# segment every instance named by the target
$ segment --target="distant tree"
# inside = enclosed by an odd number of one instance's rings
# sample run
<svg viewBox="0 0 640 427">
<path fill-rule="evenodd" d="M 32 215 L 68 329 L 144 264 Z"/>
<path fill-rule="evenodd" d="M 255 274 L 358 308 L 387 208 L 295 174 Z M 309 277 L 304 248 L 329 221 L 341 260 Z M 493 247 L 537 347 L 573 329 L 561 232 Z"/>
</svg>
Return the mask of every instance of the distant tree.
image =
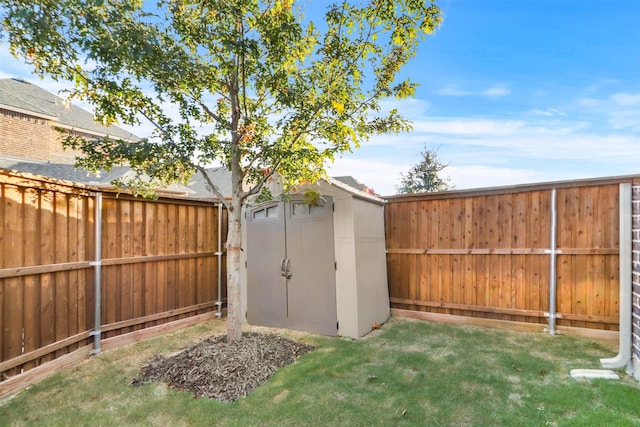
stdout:
<svg viewBox="0 0 640 427">
<path fill-rule="evenodd" d="M 94 105 L 96 118 L 104 124 L 119 123 L 137 125 L 143 116 L 156 127 L 152 137 L 133 143 L 108 139 L 88 140 L 68 138 L 68 145 L 87 154 L 77 164 L 91 170 L 125 164 L 158 185 L 188 180 L 197 169 L 208 179 L 206 166 L 217 160 L 231 172 L 232 199 L 224 202 L 228 209 L 227 266 L 228 340 L 241 340 L 240 281 L 241 207 L 248 198 L 262 193 L 268 180 L 278 176 L 286 190 L 323 177 L 325 164 L 374 134 L 403 132 L 411 127 L 396 111 L 381 112 L 380 101 L 388 97 L 402 99 L 412 95 L 417 85 L 409 80 L 398 81 L 399 72 L 416 53 L 419 42 L 438 27 L 442 13 L 432 0 L 383 0 L 322 2 L 325 12 L 305 18 L 303 7 L 290 0 L 0 0 L 0 40 L 8 40 L 12 54 L 30 64 L 37 75 L 75 83 L 71 95 Z M 143 180 L 131 183 L 145 190 Z M 219 195 L 216 185 L 209 180 L 210 187 Z"/>
<path fill-rule="evenodd" d="M 432 192 L 449 190 L 455 188 L 450 182 L 449 178 L 442 178 L 440 175 L 441 171 L 449 165 L 440 162 L 437 155 L 437 151 L 425 148 L 421 153 L 421 161 L 410 168 L 406 174 L 400 174 L 400 185 L 396 187 L 399 194 L 405 194 L 425 192 Z"/>
</svg>

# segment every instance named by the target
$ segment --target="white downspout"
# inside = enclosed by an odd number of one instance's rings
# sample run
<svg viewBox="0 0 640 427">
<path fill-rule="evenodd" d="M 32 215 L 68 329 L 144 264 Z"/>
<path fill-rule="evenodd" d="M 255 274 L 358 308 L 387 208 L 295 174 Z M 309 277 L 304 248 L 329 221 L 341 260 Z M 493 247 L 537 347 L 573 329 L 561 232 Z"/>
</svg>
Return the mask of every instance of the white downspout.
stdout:
<svg viewBox="0 0 640 427">
<path fill-rule="evenodd" d="M 94 261 L 90 263 L 94 268 L 94 298 L 95 302 L 94 309 L 94 331 L 90 333 L 94 339 L 94 347 L 90 354 L 94 355 L 101 353 L 101 239 L 102 229 L 101 225 L 102 199 L 102 193 L 98 192 L 95 194 L 94 213 L 94 228 L 95 252 Z"/>
<path fill-rule="evenodd" d="M 631 271 L 632 267 L 632 217 L 631 213 L 632 205 L 632 185 L 629 183 L 621 183 L 619 189 L 619 198 L 620 224 L 619 228 L 620 236 L 619 240 L 620 244 L 619 255 L 620 284 L 619 311 L 619 352 L 614 358 L 600 359 L 601 364 L 603 368 L 616 369 L 624 368 L 631 369 L 632 325 L 632 275 Z"/>
</svg>

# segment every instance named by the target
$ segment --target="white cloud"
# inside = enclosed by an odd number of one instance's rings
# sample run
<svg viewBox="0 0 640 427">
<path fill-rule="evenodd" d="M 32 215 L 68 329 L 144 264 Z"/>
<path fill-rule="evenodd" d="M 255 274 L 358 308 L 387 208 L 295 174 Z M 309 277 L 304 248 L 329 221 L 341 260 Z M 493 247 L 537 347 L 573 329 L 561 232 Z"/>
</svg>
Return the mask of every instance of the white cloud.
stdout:
<svg viewBox="0 0 640 427">
<path fill-rule="evenodd" d="M 428 101 L 416 98 L 409 98 L 400 100 L 393 98 L 387 98 L 380 101 L 381 113 L 387 113 L 396 108 L 402 116 L 406 118 L 417 117 L 422 117 L 430 109 L 431 105 Z"/>
<path fill-rule="evenodd" d="M 600 104 L 600 100 L 593 98 L 581 98 L 577 100 L 578 105 L 585 107 L 594 107 Z"/>
<path fill-rule="evenodd" d="M 478 188 L 499 187 L 524 184 L 528 184 L 578 179 L 590 177 L 588 173 L 569 170 L 548 170 L 521 168 L 490 167 L 482 165 L 467 165 L 462 167 L 450 166 L 446 169 L 457 189 L 469 189 Z"/>
<path fill-rule="evenodd" d="M 508 135 L 513 133 L 522 128 L 524 122 L 505 120 L 477 119 L 455 118 L 447 118 L 436 120 L 427 120 L 414 123 L 414 131 L 427 133 L 431 133 L 455 135 Z"/>
<path fill-rule="evenodd" d="M 592 93 L 600 91 L 612 85 L 620 83 L 620 79 L 608 78 L 601 78 L 595 82 L 585 88 L 586 93 Z"/>
<path fill-rule="evenodd" d="M 560 129 L 556 131 L 541 129 L 536 132 L 530 128 L 524 128 L 520 133 L 504 136 L 498 135 L 468 140 L 460 139 L 454 140 L 458 144 L 464 143 L 478 147 L 500 149 L 502 154 L 511 157 L 528 157 L 534 159 L 541 159 L 556 160 L 560 159 L 573 160 L 587 160 L 598 159 L 602 161 L 623 160 L 630 158 L 640 158 L 640 137 L 636 136 L 610 134 L 606 135 L 598 135 L 580 132 L 572 132 L 566 129 Z"/>
<path fill-rule="evenodd" d="M 443 96 L 451 96 L 455 97 L 468 96 L 499 97 L 505 96 L 511 93 L 511 90 L 505 87 L 501 86 L 493 86 L 480 90 L 475 91 L 465 90 L 461 89 L 456 86 L 445 86 L 445 87 L 436 91 L 437 94 Z"/>
<path fill-rule="evenodd" d="M 536 108 L 529 111 L 530 114 L 537 116 L 551 117 L 558 116 L 566 116 L 566 113 L 562 111 L 555 109 L 556 108 L 540 109 Z"/>
<path fill-rule="evenodd" d="M 411 165 L 398 164 L 377 160 L 372 160 L 352 158 L 338 158 L 334 164 L 328 167 L 328 174 L 331 176 L 352 176 L 369 187 L 374 189 L 376 193 L 384 195 L 391 195 L 396 193 L 396 187 L 399 183 L 400 174 L 405 172 L 409 169 Z"/>
<path fill-rule="evenodd" d="M 640 110 L 631 110 L 629 111 L 616 111 L 609 113 L 609 124 L 615 129 L 625 129 L 634 132 L 640 132 Z"/>
<path fill-rule="evenodd" d="M 625 93 L 617 93 L 611 96 L 611 100 L 616 104 L 620 106 L 636 106 L 640 105 L 640 93 L 635 94 Z"/>
<path fill-rule="evenodd" d="M 459 189 L 480 188 L 520 184 L 537 182 L 549 180 L 544 172 L 526 169 L 489 167 L 481 165 L 467 165 L 463 166 L 448 166 L 445 171 L 451 178 L 452 183 Z"/>
<path fill-rule="evenodd" d="M 511 90 L 503 87 L 490 87 L 480 92 L 481 95 L 492 97 L 499 97 L 507 95 L 511 93 Z"/>
<path fill-rule="evenodd" d="M 456 189 L 466 189 L 504 186 L 581 178 L 585 176 L 570 170 L 556 170 L 548 171 L 537 169 L 510 167 L 496 167 L 474 164 L 455 166 L 448 166 L 441 172 L 443 177 L 448 177 Z M 396 193 L 396 187 L 399 183 L 401 173 L 405 173 L 413 165 L 354 158 L 343 158 L 338 160 L 327 169 L 330 176 L 340 176 L 347 175 L 352 176 L 369 187 L 374 189 L 378 194 L 391 195 Z"/>
<path fill-rule="evenodd" d="M 444 96 L 463 96 L 472 95 L 472 92 L 460 90 L 459 88 L 451 86 L 447 86 L 435 92 L 439 95 Z"/>
<path fill-rule="evenodd" d="M 417 154 L 424 145 L 442 147 L 442 153 L 457 150 L 454 157 L 479 156 L 488 161 L 486 153 L 490 153 L 497 159 L 493 163 L 506 161 L 515 157 L 543 160 L 586 160 L 599 159 L 603 161 L 626 161 L 630 158 L 640 158 L 640 136 L 637 131 L 640 126 L 640 110 L 609 113 L 608 124 L 603 127 L 603 121 L 571 120 L 558 110 L 551 109 L 537 111 L 538 117 L 532 117 L 531 111 L 525 113 L 518 119 L 509 120 L 485 118 L 446 117 L 430 120 L 413 121 L 414 130 L 408 134 L 375 136 L 369 141 L 363 142 L 363 147 L 377 147 L 378 152 L 389 146 L 387 157 L 399 162 L 409 162 L 402 157 L 411 149 Z"/>
</svg>

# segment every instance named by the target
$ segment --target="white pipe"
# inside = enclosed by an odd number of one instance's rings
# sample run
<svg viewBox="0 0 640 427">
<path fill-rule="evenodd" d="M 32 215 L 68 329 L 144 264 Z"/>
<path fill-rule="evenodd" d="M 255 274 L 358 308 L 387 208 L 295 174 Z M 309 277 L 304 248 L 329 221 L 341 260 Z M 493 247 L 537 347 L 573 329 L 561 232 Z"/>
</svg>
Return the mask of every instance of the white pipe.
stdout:
<svg viewBox="0 0 640 427">
<path fill-rule="evenodd" d="M 101 351 L 101 239 L 102 229 L 101 225 L 102 201 L 102 193 L 98 192 L 95 194 L 94 213 L 94 230 L 95 250 L 94 261 L 90 264 L 94 266 L 94 283 L 95 303 L 94 307 L 95 311 L 94 316 L 94 330 L 91 334 L 94 339 L 94 348 L 91 352 L 91 354 L 99 354 Z"/>
<path fill-rule="evenodd" d="M 631 271 L 632 265 L 632 216 L 631 209 L 632 187 L 630 183 L 621 183 L 619 188 L 620 222 L 619 230 L 620 234 L 619 240 L 620 244 L 619 255 L 620 282 L 619 313 L 619 352 L 614 358 L 599 359 L 603 368 L 617 369 L 626 367 L 630 368 L 632 340 L 632 275 Z"/>
<path fill-rule="evenodd" d="M 222 247 L 222 203 L 218 203 L 218 230 L 217 235 L 218 239 L 216 257 L 217 255 L 217 294 L 218 298 L 216 304 L 217 308 L 216 317 L 221 319 L 222 315 L 222 254 L 223 256 Z"/>
<path fill-rule="evenodd" d="M 553 187 L 551 194 L 551 210 L 550 245 L 550 283 L 549 306 L 549 311 L 548 315 L 549 319 L 549 328 L 548 330 L 551 335 L 556 335 L 556 307 L 557 279 L 556 269 L 557 259 L 557 190 Z"/>
</svg>

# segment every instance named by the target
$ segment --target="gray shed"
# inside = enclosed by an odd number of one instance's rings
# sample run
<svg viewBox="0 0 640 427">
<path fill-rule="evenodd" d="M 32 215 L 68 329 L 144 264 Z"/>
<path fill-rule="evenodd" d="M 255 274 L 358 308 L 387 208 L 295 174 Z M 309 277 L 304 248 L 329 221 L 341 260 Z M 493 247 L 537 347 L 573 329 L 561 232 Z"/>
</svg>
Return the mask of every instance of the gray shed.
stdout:
<svg viewBox="0 0 640 427">
<path fill-rule="evenodd" d="M 335 179 L 329 179 L 318 184 L 324 203 L 314 206 L 295 196 L 286 201 L 273 201 L 246 207 L 246 231 L 244 244 L 247 268 L 243 280 L 243 303 L 248 323 L 261 326 L 282 327 L 327 335 L 336 335 L 358 338 L 370 332 L 375 325 L 387 321 L 390 312 L 387 282 L 384 225 L 384 201 Z"/>
</svg>

